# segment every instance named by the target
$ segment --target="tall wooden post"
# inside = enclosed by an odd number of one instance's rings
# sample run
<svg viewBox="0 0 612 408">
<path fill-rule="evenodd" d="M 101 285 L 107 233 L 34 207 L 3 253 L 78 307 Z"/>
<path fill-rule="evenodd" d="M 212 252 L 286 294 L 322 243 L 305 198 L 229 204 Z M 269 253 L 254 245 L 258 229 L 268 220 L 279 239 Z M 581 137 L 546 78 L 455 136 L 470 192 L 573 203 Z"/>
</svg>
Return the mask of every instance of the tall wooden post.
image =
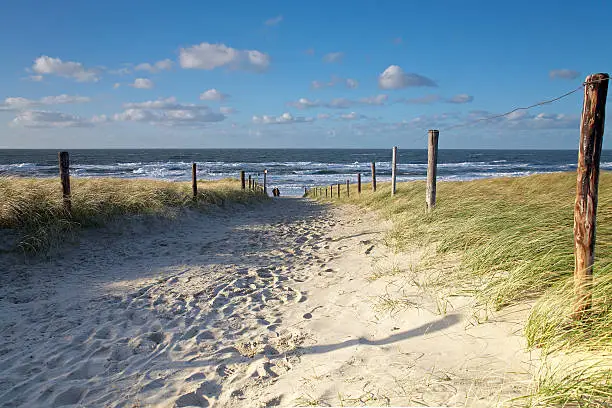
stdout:
<svg viewBox="0 0 612 408">
<path fill-rule="evenodd" d="M 359 195 L 361 192 L 361 173 L 358 173 L 357 176 L 357 188 Z"/>
<path fill-rule="evenodd" d="M 248 183 L 249 189 L 252 189 L 252 178 L 250 174 L 248 177 Z"/>
<path fill-rule="evenodd" d="M 332 183 L 330 186 L 330 198 L 334 199 L 333 198 L 334 194 L 333 193 L 333 187 L 334 187 Z"/>
<path fill-rule="evenodd" d="M 243 170 L 241 171 L 240 172 L 241 188 L 242 190 L 246 189 L 245 175 L 245 171 Z"/>
<path fill-rule="evenodd" d="M 337 197 L 340 198 L 340 183 L 337 183 Z"/>
<path fill-rule="evenodd" d="M 267 169 L 264 169 L 263 182 L 263 191 L 267 196 Z"/>
<path fill-rule="evenodd" d="M 391 195 L 394 196 L 396 192 L 396 177 L 397 157 L 397 146 L 394 146 L 392 150 L 392 178 Z"/>
<path fill-rule="evenodd" d="M 194 163 L 192 163 L 192 195 L 194 199 L 197 197 L 197 165 L 194 161 Z"/>
<path fill-rule="evenodd" d="M 376 172 L 375 163 L 373 160 L 371 164 L 372 182 L 372 191 L 375 192 L 376 190 Z"/>
<path fill-rule="evenodd" d="M 348 198 L 350 195 L 350 186 L 348 178 L 346 181 L 346 192 Z"/>
<path fill-rule="evenodd" d="M 325 196 L 327 199 L 328 195 L 328 191 L 326 186 L 325 191 Z"/>
<path fill-rule="evenodd" d="M 436 203 L 436 180 L 437 164 L 438 148 L 439 130 L 428 130 L 428 161 L 427 176 L 426 197 L 427 209 L 432 211 Z"/>
<path fill-rule="evenodd" d="M 71 189 L 70 185 L 69 162 L 69 152 L 59 152 L 58 156 L 59 160 L 59 166 L 61 185 L 62 185 L 63 205 L 64 209 L 68 215 L 71 215 Z"/>
<path fill-rule="evenodd" d="M 574 228 L 575 262 L 574 279 L 575 301 L 572 317 L 580 320 L 590 308 L 592 303 L 592 295 L 594 252 L 596 240 L 596 215 L 598 199 L 598 188 L 600 161 L 604 131 L 605 109 L 609 79 L 609 74 L 600 73 L 587 76 L 585 84 L 577 170 L 577 185 L 574 212 Z"/>
</svg>

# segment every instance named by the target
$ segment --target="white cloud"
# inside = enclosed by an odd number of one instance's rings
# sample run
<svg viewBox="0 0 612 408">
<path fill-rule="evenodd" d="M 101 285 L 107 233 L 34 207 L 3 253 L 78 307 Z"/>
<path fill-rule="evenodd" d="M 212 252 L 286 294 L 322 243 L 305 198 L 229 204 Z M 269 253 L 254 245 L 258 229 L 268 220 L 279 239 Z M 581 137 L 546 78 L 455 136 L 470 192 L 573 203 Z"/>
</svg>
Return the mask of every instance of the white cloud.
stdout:
<svg viewBox="0 0 612 408">
<path fill-rule="evenodd" d="M 124 75 L 128 75 L 132 73 L 131 69 L 127 67 L 123 67 L 115 70 L 109 70 L 108 73 L 114 75 L 118 75 L 122 76 Z"/>
<path fill-rule="evenodd" d="M 220 107 L 219 110 L 222 113 L 226 115 L 230 115 L 232 114 L 237 113 L 237 110 L 235 108 L 229 107 Z"/>
<path fill-rule="evenodd" d="M 474 97 L 470 95 L 466 94 L 458 94 L 447 100 L 446 102 L 450 103 L 459 104 L 470 103 L 473 101 Z"/>
<path fill-rule="evenodd" d="M 359 102 L 363 104 L 374 105 L 383 105 L 387 102 L 388 98 L 388 96 L 384 94 L 380 94 L 378 95 L 359 99 Z"/>
<path fill-rule="evenodd" d="M 29 76 L 29 79 L 34 82 L 41 82 L 43 80 L 43 76 L 41 75 L 33 75 Z"/>
<path fill-rule="evenodd" d="M 328 88 L 333 87 L 337 85 L 341 85 L 341 84 L 346 86 L 346 88 L 352 89 L 356 89 L 360 83 L 356 80 L 351 78 L 346 78 L 346 79 L 334 76 L 331 80 L 327 82 L 323 81 L 316 80 L 311 82 L 312 88 L 317 89 Z"/>
<path fill-rule="evenodd" d="M 240 50 L 229 47 L 223 44 L 218 44 L 202 43 L 186 48 L 181 48 L 179 58 L 181 67 L 187 69 L 197 69 L 212 70 L 216 68 L 225 66 L 235 70 L 245 70 L 259 72 L 266 70 L 270 64 L 270 59 L 268 55 L 256 50 Z"/>
<path fill-rule="evenodd" d="M 297 100 L 299 101 L 287 103 L 290 107 L 291 106 L 301 109 L 313 108 L 321 106 L 321 105 L 320 101 L 310 100 L 306 98 L 301 98 Z"/>
<path fill-rule="evenodd" d="M 323 61 L 329 63 L 333 63 L 340 62 L 343 58 L 345 53 L 341 52 L 333 52 L 327 54 L 323 56 Z"/>
<path fill-rule="evenodd" d="M 98 72 L 91 69 L 85 69 L 81 63 L 68 61 L 65 62 L 58 58 L 52 58 L 48 56 L 41 56 L 35 60 L 32 69 L 38 74 L 45 75 L 49 75 L 51 74 L 74 79 L 78 82 L 97 82 L 99 79 Z"/>
<path fill-rule="evenodd" d="M 57 96 L 49 96 L 43 97 L 37 100 L 34 100 L 21 97 L 9 97 L 5 99 L 3 103 L 0 103 L 0 110 L 16 110 L 34 107 L 47 105 L 70 104 L 86 103 L 91 101 L 90 97 L 85 97 L 62 94 Z"/>
<path fill-rule="evenodd" d="M 432 80 L 426 77 L 413 73 L 405 73 L 402 68 L 396 65 L 390 65 L 379 77 L 379 87 L 383 89 L 399 89 L 409 87 L 437 87 L 436 83 Z"/>
<path fill-rule="evenodd" d="M 229 96 L 229 95 L 222 93 L 216 89 L 213 88 L 206 91 L 201 94 L 200 95 L 200 100 L 219 101 L 226 100 Z"/>
<path fill-rule="evenodd" d="M 378 106 L 386 104 L 389 96 L 382 94 L 381 94 L 370 97 L 364 97 L 356 100 L 345 98 L 335 98 L 328 102 L 324 102 L 317 100 L 311 100 L 307 98 L 301 98 L 294 102 L 289 102 L 287 105 L 300 109 L 307 109 L 320 107 L 334 109 L 347 109 L 356 105 L 378 105 Z"/>
<path fill-rule="evenodd" d="M 12 120 L 11 125 L 13 126 L 33 128 L 55 128 L 78 127 L 88 127 L 92 126 L 92 122 L 75 115 L 58 112 L 46 111 L 37 111 L 30 110 L 19 112 L 16 117 Z"/>
<path fill-rule="evenodd" d="M 226 119 L 224 112 L 214 112 L 208 107 L 204 105 L 182 104 L 177 102 L 175 97 L 169 97 L 169 98 L 150 101 L 127 103 L 122 106 L 126 109 L 123 112 L 113 115 L 112 120 L 117 121 L 125 121 L 149 123 L 150 124 L 168 126 L 187 126 L 198 127 L 213 122 L 219 122 Z"/>
<path fill-rule="evenodd" d="M 572 80 L 578 77 L 581 74 L 577 71 L 568 69 L 558 69 L 556 70 L 551 70 L 549 73 L 549 77 L 552 79 L 565 79 Z"/>
<path fill-rule="evenodd" d="M 144 78 L 136 78 L 134 82 L 134 83 L 128 85 L 130 86 L 139 89 L 150 89 L 154 87 L 154 83 L 150 79 Z"/>
<path fill-rule="evenodd" d="M 349 112 L 351 113 L 341 115 L 340 118 L 344 120 L 355 120 L 364 119 L 365 117 L 365 115 L 359 114 L 355 112 Z"/>
<path fill-rule="evenodd" d="M 328 103 L 324 105 L 329 108 L 340 109 L 345 109 L 350 107 L 355 104 L 354 103 L 353 101 L 346 98 L 336 98 L 332 100 Z"/>
<path fill-rule="evenodd" d="M 267 115 L 259 116 L 253 116 L 252 119 L 253 123 L 258 124 L 283 124 L 302 123 L 306 123 L 313 122 L 315 118 L 301 117 L 295 117 L 289 113 L 284 113 L 280 116 L 271 116 Z"/>
<path fill-rule="evenodd" d="M 283 21 L 283 17 L 284 16 L 280 15 L 279 16 L 266 20 L 264 24 L 268 26 L 274 26 L 278 24 Z"/>
<path fill-rule="evenodd" d="M 158 61 L 153 64 L 147 63 L 142 63 L 135 66 L 134 69 L 136 71 L 146 71 L 154 73 L 165 70 L 169 70 L 173 67 L 173 62 L 169 59 L 163 59 L 165 60 Z"/>
<path fill-rule="evenodd" d="M 345 81 L 347 87 L 353 89 L 357 88 L 359 83 L 357 82 L 359 81 L 349 78 L 348 77 Z"/>
</svg>

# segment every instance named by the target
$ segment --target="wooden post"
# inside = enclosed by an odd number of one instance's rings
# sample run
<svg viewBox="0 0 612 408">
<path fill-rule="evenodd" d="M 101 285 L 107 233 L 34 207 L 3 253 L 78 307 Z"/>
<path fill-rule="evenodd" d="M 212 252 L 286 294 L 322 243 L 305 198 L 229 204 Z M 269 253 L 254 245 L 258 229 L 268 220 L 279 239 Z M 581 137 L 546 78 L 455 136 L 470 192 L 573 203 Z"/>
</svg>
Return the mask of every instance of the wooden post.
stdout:
<svg viewBox="0 0 612 408">
<path fill-rule="evenodd" d="M 428 130 L 428 161 L 427 176 L 426 197 L 427 209 L 432 211 L 436 203 L 436 178 L 437 164 L 438 146 L 439 130 Z"/>
<path fill-rule="evenodd" d="M 347 197 L 351 196 L 350 195 L 350 186 L 348 178 L 346 181 L 346 189 Z"/>
<path fill-rule="evenodd" d="M 330 198 L 333 198 L 334 194 L 333 193 L 333 186 L 334 188 L 333 184 L 331 185 L 330 186 Z"/>
<path fill-rule="evenodd" d="M 585 81 L 583 110 L 581 120 L 581 128 L 577 169 L 577 185 L 574 212 L 574 230 L 575 260 L 574 281 L 575 301 L 572 317 L 577 320 L 582 318 L 592 305 L 592 295 L 594 252 L 596 240 L 596 215 L 598 199 L 598 188 L 600 161 L 604 131 L 605 109 L 609 78 L 608 74 L 599 73 L 588 76 Z"/>
<path fill-rule="evenodd" d="M 373 160 L 371 164 L 372 180 L 372 191 L 375 192 L 376 190 L 376 172 L 375 163 Z"/>
<path fill-rule="evenodd" d="M 248 183 L 249 189 L 252 189 L 252 178 L 250 174 L 248 177 Z"/>
<path fill-rule="evenodd" d="M 340 198 L 340 183 L 337 183 L 337 197 Z"/>
<path fill-rule="evenodd" d="M 70 185 L 69 162 L 69 152 L 59 152 L 58 156 L 59 160 L 59 166 L 61 185 L 62 185 L 63 203 L 64 209 L 68 215 L 71 215 L 71 189 Z"/>
<path fill-rule="evenodd" d="M 358 192 L 360 195 L 361 191 L 361 173 L 358 173 L 357 176 L 357 186 Z"/>
<path fill-rule="evenodd" d="M 195 162 L 193 163 L 192 164 L 192 190 L 194 200 L 196 197 L 197 199 L 197 166 Z"/>
<path fill-rule="evenodd" d="M 304 196 L 307 196 L 308 194 L 307 187 L 304 187 Z"/>
<path fill-rule="evenodd" d="M 397 157 L 397 146 L 394 146 L 392 150 L 392 178 L 391 195 L 394 196 L 396 192 L 396 177 Z"/>
<path fill-rule="evenodd" d="M 325 196 L 327 199 L 328 195 L 328 191 L 326 186 L 325 191 Z"/>
<path fill-rule="evenodd" d="M 263 191 L 267 196 L 267 169 L 264 169 L 263 184 Z"/>
<path fill-rule="evenodd" d="M 241 171 L 240 172 L 241 188 L 242 190 L 246 189 L 245 175 L 245 171 L 243 170 Z"/>
</svg>

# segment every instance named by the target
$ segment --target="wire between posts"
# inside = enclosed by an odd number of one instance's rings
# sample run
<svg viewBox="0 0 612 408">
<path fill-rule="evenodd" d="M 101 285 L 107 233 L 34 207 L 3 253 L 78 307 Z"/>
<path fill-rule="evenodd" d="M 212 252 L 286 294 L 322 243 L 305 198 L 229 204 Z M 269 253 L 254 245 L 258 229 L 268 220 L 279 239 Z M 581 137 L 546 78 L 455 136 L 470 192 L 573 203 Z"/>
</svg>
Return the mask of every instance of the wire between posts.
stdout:
<svg viewBox="0 0 612 408">
<path fill-rule="evenodd" d="M 518 107 L 511 110 L 502 114 L 495 115 L 488 117 L 478 119 L 471 121 L 450 126 L 445 128 L 441 128 L 440 131 L 446 131 L 457 128 L 468 126 L 473 124 L 495 119 L 507 116 L 511 114 L 520 110 L 527 110 L 539 106 L 552 103 L 562 99 L 577 92 L 587 85 L 595 83 L 598 83 L 609 80 L 609 78 L 604 78 L 594 81 L 584 82 L 579 86 L 575 89 L 554 98 L 540 102 L 524 107 Z"/>
</svg>

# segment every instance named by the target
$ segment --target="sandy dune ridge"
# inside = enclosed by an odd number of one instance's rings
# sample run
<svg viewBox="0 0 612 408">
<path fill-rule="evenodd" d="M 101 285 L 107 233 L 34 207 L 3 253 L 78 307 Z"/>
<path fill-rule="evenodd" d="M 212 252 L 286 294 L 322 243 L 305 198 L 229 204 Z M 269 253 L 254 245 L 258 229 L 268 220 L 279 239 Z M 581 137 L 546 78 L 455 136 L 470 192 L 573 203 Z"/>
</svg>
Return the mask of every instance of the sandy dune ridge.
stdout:
<svg viewBox="0 0 612 408">
<path fill-rule="evenodd" d="M 328 208 L 306 199 L 282 198 L 269 203 L 204 213 L 186 212 L 172 220 L 141 217 L 83 233 L 77 243 L 46 260 L 25 261 L 19 254 L 0 253 L 1 284 L 0 293 L 0 407 L 51 407 L 68 406 L 109 407 L 204 407 L 401 405 L 494 406 L 501 401 L 524 394 L 531 385 L 532 362 L 520 333 L 527 309 L 513 308 L 484 324 L 472 325 L 469 313 L 470 298 L 456 298 L 445 314 L 402 273 L 419 261 L 419 251 L 395 255 L 381 242 L 389 224 L 354 207 Z"/>
</svg>

